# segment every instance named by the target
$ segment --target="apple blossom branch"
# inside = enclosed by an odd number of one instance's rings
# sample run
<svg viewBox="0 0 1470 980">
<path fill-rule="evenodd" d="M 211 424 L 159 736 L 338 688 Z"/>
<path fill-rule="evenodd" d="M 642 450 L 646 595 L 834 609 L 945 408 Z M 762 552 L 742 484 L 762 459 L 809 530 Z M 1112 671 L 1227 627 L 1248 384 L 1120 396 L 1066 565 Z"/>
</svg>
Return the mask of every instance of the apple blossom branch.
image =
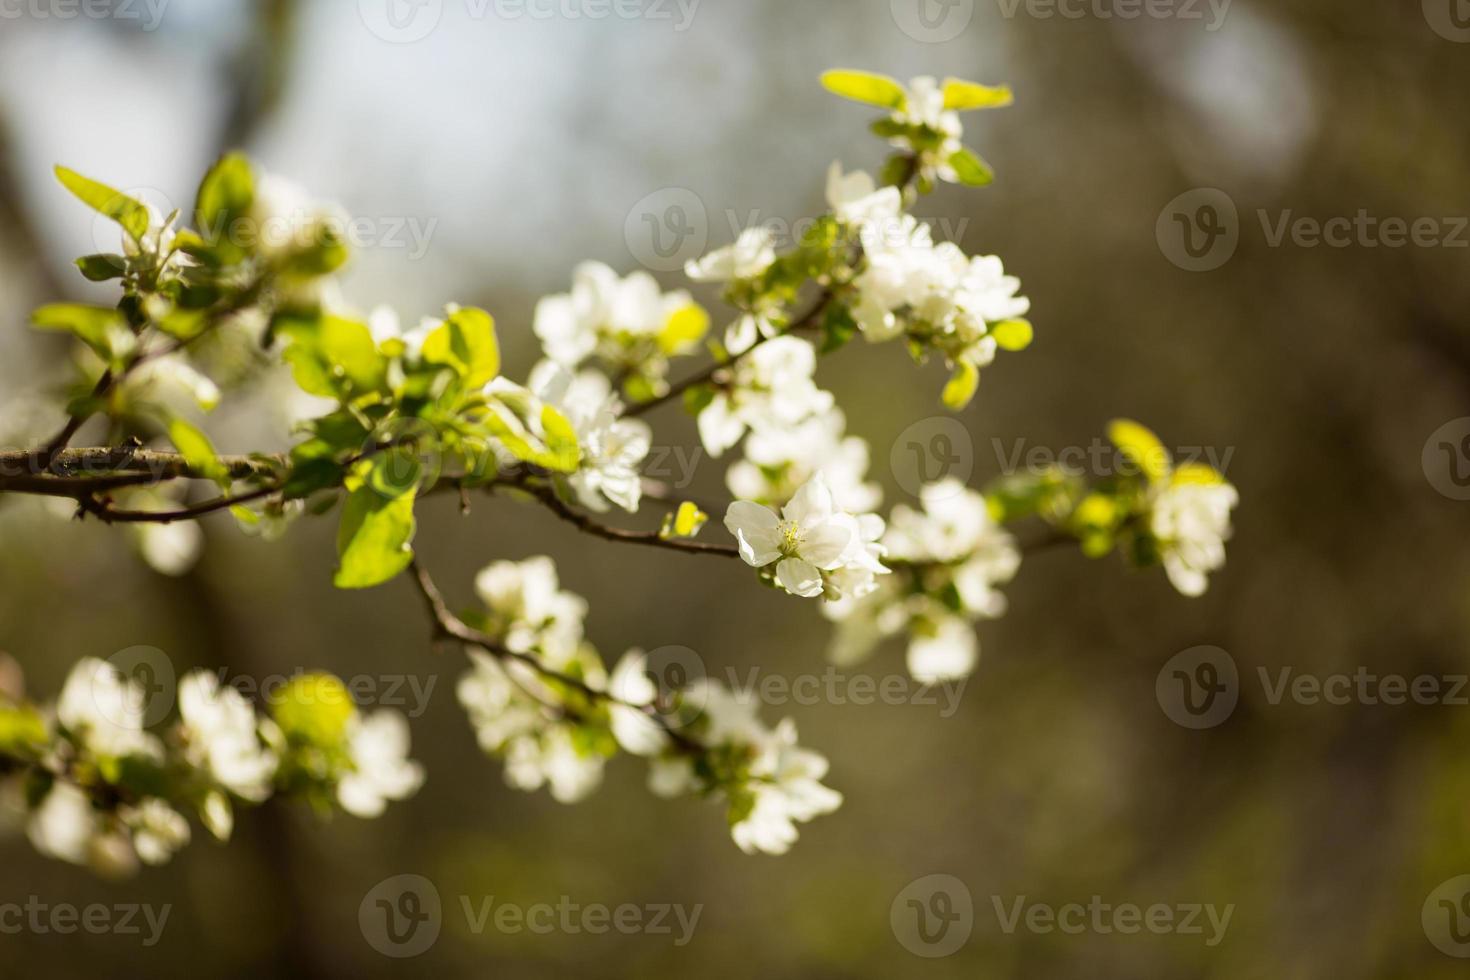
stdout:
<svg viewBox="0 0 1470 980">
<path fill-rule="evenodd" d="M 482 650 L 499 660 L 523 665 L 542 678 L 575 691 L 590 701 L 618 705 L 640 712 L 656 723 L 673 744 L 682 751 L 698 754 L 706 751 L 706 747 L 670 723 L 669 718 L 654 705 L 637 705 L 622 700 L 607 691 L 597 689 L 583 680 L 550 668 L 532 655 L 511 650 L 495 638 L 470 626 L 452 611 L 430 574 L 420 561 L 415 560 L 410 567 L 413 582 L 429 613 L 437 638 L 457 641 L 467 646 Z M 545 695 L 520 684 L 513 675 L 509 675 L 526 694 L 560 716 L 574 716 L 574 712 L 566 704 L 549 700 Z"/>
</svg>

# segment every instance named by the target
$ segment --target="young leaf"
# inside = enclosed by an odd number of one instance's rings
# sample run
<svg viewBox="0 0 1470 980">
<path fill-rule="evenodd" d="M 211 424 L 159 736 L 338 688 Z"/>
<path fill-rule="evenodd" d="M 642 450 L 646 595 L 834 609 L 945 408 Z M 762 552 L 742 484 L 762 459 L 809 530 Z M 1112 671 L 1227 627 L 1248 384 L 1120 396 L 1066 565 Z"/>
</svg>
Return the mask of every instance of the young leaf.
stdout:
<svg viewBox="0 0 1470 980">
<path fill-rule="evenodd" d="M 254 176 L 249 162 L 242 154 L 232 153 L 219 160 L 203 179 L 198 194 L 195 216 L 196 227 L 200 230 L 217 260 L 226 265 L 237 263 L 246 256 L 246 249 L 230 239 L 230 232 L 235 222 L 247 215 L 254 202 Z"/>
<path fill-rule="evenodd" d="M 1024 319 L 1008 319 L 991 325 L 990 332 L 1001 349 L 1014 352 L 1025 350 L 1032 342 L 1035 333 L 1030 322 Z"/>
<path fill-rule="evenodd" d="M 92 209 L 119 223 L 134 240 L 140 242 L 149 229 L 151 219 L 147 207 L 140 202 L 108 186 L 90 179 L 62 166 L 56 166 L 55 173 L 61 184 Z"/>
<path fill-rule="evenodd" d="M 698 304 L 691 304 L 675 311 L 659 334 L 657 340 L 660 350 L 666 354 L 676 354 L 688 349 L 699 342 L 708 332 L 710 321 L 708 313 Z"/>
<path fill-rule="evenodd" d="M 292 367 L 297 384 L 310 394 L 347 400 L 385 386 L 387 366 L 366 325 L 339 316 L 283 318 L 277 325 L 277 332 L 294 342 L 282 356 Z"/>
<path fill-rule="evenodd" d="M 866 104 L 892 110 L 903 110 L 907 101 L 907 94 L 903 86 L 895 80 L 883 75 L 853 70 L 832 70 L 822 74 L 821 81 L 823 86 L 836 95 Z"/>
<path fill-rule="evenodd" d="M 114 254 L 96 254 L 79 258 L 74 262 L 87 280 L 94 282 L 103 282 L 122 277 L 126 271 L 126 260 L 123 256 Z"/>
<path fill-rule="evenodd" d="M 944 106 L 946 110 L 966 111 L 1007 106 L 1013 102 L 1013 95 L 1008 86 L 987 86 L 954 78 L 947 78 L 943 84 Z"/>
<path fill-rule="evenodd" d="M 32 315 L 32 324 L 39 329 L 71 333 L 94 350 L 104 360 L 111 361 L 124 356 L 132 350 L 134 340 L 117 310 L 76 304 L 50 304 L 37 309 Z"/>
<path fill-rule="evenodd" d="M 230 483 L 228 472 L 218 459 L 212 444 L 205 434 L 191 423 L 176 417 L 169 425 L 169 437 L 190 467 L 201 475 L 225 487 Z"/>
<path fill-rule="evenodd" d="M 953 375 L 943 390 L 942 400 L 945 406 L 954 411 L 962 410 L 972 401 L 978 389 L 979 379 L 979 369 L 967 360 L 957 362 Z"/>
<path fill-rule="evenodd" d="M 1168 476 L 1172 466 L 1170 454 L 1154 433 L 1138 423 L 1130 420 L 1120 419 L 1111 423 L 1108 430 L 1109 438 L 1123 455 L 1137 466 L 1152 484 Z"/>
<path fill-rule="evenodd" d="M 339 528 L 338 547 L 340 566 L 334 580 L 336 587 L 343 589 L 367 589 L 386 583 L 406 569 L 413 559 L 411 544 L 416 528 L 414 513 L 415 492 L 411 490 L 401 496 L 389 499 L 370 487 L 364 486 L 348 497 Z"/>
<path fill-rule="evenodd" d="M 972 151 L 967 148 L 961 148 L 951 156 L 949 162 L 961 183 L 970 186 L 985 186 L 993 182 L 994 173 L 988 164 Z"/>
<path fill-rule="evenodd" d="M 450 313 L 443 325 L 430 334 L 423 344 L 423 357 L 428 363 L 445 365 L 454 369 L 462 378 L 467 388 L 480 388 L 498 375 L 500 367 L 500 354 L 492 316 L 483 310 L 463 307 Z"/>
</svg>

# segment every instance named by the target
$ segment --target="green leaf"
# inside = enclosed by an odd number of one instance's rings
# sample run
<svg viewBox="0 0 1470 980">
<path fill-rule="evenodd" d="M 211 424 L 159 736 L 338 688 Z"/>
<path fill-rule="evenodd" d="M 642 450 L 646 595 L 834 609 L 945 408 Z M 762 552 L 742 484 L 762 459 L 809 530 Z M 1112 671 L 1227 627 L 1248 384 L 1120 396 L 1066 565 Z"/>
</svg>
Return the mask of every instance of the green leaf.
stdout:
<svg viewBox="0 0 1470 980">
<path fill-rule="evenodd" d="M 970 186 L 986 186 L 994 181 L 994 171 L 976 154 L 967 148 L 961 148 L 951 156 L 949 162 L 961 183 Z"/>
<path fill-rule="evenodd" d="M 1035 333 L 1030 322 L 1024 319 L 1008 319 L 991 325 L 990 332 L 1001 349 L 1014 352 L 1025 350 L 1032 342 Z"/>
<path fill-rule="evenodd" d="M 347 401 L 366 393 L 382 389 L 386 383 L 387 362 L 380 353 L 366 325 L 340 317 L 326 315 L 318 317 L 288 317 L 278 321 L 276 331 L 293 342 L 282 356 L 292 367 L 297 384 L 308 393 Z"/>
<path fill-rule="evenodd" d="M 710 384 L 700 384 L 692 387 L 685 391 L 683 399 L 685 409 L 687 413 L 693 416 L 697 416 L 715 400 L 717 390 Z"/>
<path fill-rule="evenodd" d="M 962 410 L 972 401 L 978 389 L 979 379 L 979 369 L 968 361 L 961 360 L 956 364 L 954 373 L 944 389 L 942 397 L 944 406 L 954 411 Z"/>
<path fill-rule="evenodd" d="M 198 192 L 194 221 L 220 264 L 234 264 L 244 259 L 248 251 L 229 237 L 235 222 L 247 215 L 254 203 L 255 181 L 250 162 L 242 154 L 232 153 L 221 158 L 205 176 Z"/>
<path fill-rule="evenodd" d="M 1111 423 L 1108 430 L 1109 438 L 1123 455 L 1136 465 L 1152 484 L 1158 482 L 1169 476 L 1172 466 L 1170 454 L 1153 432 L 1136 422 L 1124 418 Z"/>
<path fill-rule="evenodd" d="M 1013 102 L 1013 95 L 1008 86 L 988 86 L 953 78 L 947 78 L 943 83 L 944 106 L 946 110 L 966 111 L 1007 106 Z"/>
<path fill-rule="evenodd" d="M 114 254 L 96 254 L 78 258 L 75 263 L 85 278 L 93 282 L 102 282 L 120 278 L 126 273 L 126 260 L 123 256 Z"/>
<path fill-rule="evenodd" d="M 169 425 L 169 437 L 192 470 L 224 487 L 231 482 L 228 472 L 218 459 L 211 441 L 201 430 L 182 418 L 174 418 Z"/>
<path fill-rule="evenodd" d="M 657 338 L 657 342 L 661 351 L 666 354 L 676 354 L 686 350 L 699 342 L 708 332 L 710 321 L 709 314 L 700 306 L 692 303 L 677 310 L 672 314 Z"/>
<path fill-rule="evenodd" d="M 500 367 L 500 354 L 492 316 L 483 310 L 474 308 L 463 308 L 451 312 L 443 324 L 426 338 L 423 347 L 423 358 L 429 363 L 451 367 L 461 376 L 467 388 L 480 388 L 498 375 Z"/>
<path fill-rule="evenodd" d="M 140 242 L 149 229 L 151 219 L 147 207 L 140 202 L 104 184 L 92 180 L 62 166 L 56 166 L 55 173 L 61 184 L 89 207 L 120 224 L 133 239 Z"/>
<path fill-rule="evenodd" d="M 339 528 L 338 541 L 340 565 L 333 584 L 342 589 L 367 589 L 386 583 L 404 571 L 414 558 L 411 544 L 416 528 L 414 509 L 416 494 L 412 489 L 397 498 L 387 498 L 370 487 L 361 487 L 348 498 Z"/>
<path fill-rule="evenodd" d="M 349 689 L 339 678 L 327 673 L 311 673 L 297 676 L 270 697 L 272 716 L 284 735 L 293 743 L 303 743 L 327 750 L 345 748 L 349 727 L 358 710 Z"/>
<path fill-rule="evenodd" d="M 660 537 L 666 540 L 678 538 L 694 538 L 707 523 L 710 518 L 696 504 L 686 501 L 681 504 L 676 512 L 666 515 L 660 530 Z"/>
<path fill-rule="evenodd" d="M 841 97 L 891 110 L 902 110 L 907 102 L 907 93 L 902 85 L 888 76 L 854 70 L 839 70 L 826 71 L 821 78 L 821 83 L 829 91 Z"/>
<path fill-rule="evenodd" d="M 37 309 L 32 315 L 32 324 L 39 329 L 70 333 L 89 346 L 104 360 L 112 361 L 131 353 L 136 340 L 126 326 L 119 312 L 114 309 L 75 304 L 50 304 Z"/>
<path fill-rule="evenodd" d="M 541 462 L 546 468 L 565 473 L 575 473 L 581 464 L 581 449 L 576 430 L 565 416 L 551 405 L 544 405 L 541 414 L 541 422 L 546 435 L 548 454 Z"/>
<path fill-rule="evenodd" d="M 383 451 L 374 456 L 366 482 L 370 488 L 387 498 L 396 498 L 416 491 L 424 474 L 424 467 L 415 447 L 402 446 Z"/>
</svg>

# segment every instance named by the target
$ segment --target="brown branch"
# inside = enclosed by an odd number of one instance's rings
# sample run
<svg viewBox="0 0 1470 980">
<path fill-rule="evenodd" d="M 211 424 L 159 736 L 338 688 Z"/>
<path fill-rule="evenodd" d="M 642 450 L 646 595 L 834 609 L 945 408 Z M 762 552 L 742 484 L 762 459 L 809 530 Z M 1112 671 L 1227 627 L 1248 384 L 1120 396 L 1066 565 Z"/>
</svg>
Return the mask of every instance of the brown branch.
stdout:
<svg viewBox="0 0 1470 980">
<path fill-rule="evenodd" d="M 688 390 L 711 381 L 722 372 L 733 367 L 759 347 L 778 337 L 816 329 L 819 318 L 824 315 L 833 298 L 832 292 L 827 289 L 808 311 L 784 330 L 771 336 L 761 336 L 748 348 L 740 353 L 715 363 L 693 376 L 673 385 L 663 395 L 630 407 L 623 413 L 625 417 L 638 417 L 679 398 Z"/>
<path fill-rule="evenodd" d="M 643 713 L 660 725 L 675 746 L 686 752 L 701 753 L 705 750 L 698 742 L 671 726 L 668 720 L 653 706 L 634 705 L 621 701 L 609 693 L 592 687 L 584 681 L 548 667 L 533 655 L 510 650 L 495 638 L 471 627 L 452 612 L 429 572 L 417 560 L 410 565 L 415 585 L 428 610 L 438 637 L 452 639 L 483 650 L 498 659 L 522 664 L 544 678 L 575 690 L 590 700 L 628 707 Z M 569 711 L 564 704 L 545 705 L 565 714 Z M 528 691 L 528 696 L 537 697 L 534 693 Z"/>
<path fill-rule="evenodd" d="M 129 511 L 113 509 L 110 504 L 89 496 L 81 498 L 79 502 L 83 510 L 106 523 L 139 524 L 170 524 L 194 519 L 271 496 L 280 492 L 280 487 L 271 486 L 234 496 L 224 496 L 201 504 L 170 511 Z"/>
<path fill-rule="evenodd" d="M 585 533 L 608 540 L 693 554 L 709 555 L 724 558 L 740 558 L 738 547 L 667 538 L 656 532 L 643 532 L 617 528 L 602 524 L 563 501 L 557 494 L 555 488 L 548 484 L 539 486 L 523 485 L 517 487 L 532 495 L 563 521 L 576 527 Z"/>
</svg>

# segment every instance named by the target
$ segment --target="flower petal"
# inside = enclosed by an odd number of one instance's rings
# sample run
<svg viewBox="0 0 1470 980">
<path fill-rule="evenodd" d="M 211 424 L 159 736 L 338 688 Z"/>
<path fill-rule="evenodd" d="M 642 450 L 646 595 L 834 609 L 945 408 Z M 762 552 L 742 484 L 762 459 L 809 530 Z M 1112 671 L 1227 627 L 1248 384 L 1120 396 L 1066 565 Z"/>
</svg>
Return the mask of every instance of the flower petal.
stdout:
<svg viewBox="0 0 1470 980">
<path fill-rule="evenodd" d="M 777 578 L 781 585 L 794 595 L 809 598 L 821 595 L 823 591 L 823 584 L 819 570 L 810 563 L 798 558 L 788 558 L 781 561 L 777 567 Z"/>
</svg>

